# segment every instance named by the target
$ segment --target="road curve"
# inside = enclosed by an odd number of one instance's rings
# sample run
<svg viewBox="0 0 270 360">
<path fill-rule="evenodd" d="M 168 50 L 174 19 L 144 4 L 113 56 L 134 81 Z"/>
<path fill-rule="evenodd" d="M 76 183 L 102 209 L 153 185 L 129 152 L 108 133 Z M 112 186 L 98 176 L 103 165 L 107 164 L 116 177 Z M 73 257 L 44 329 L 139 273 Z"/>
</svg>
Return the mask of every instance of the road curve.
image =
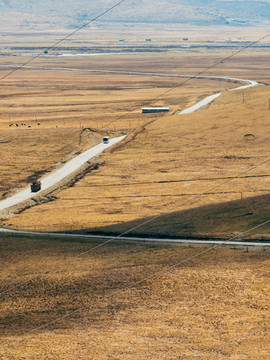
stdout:
<svg viewBox="0 0 270 360">
<path fill-rule="evenodd" d="M 121 241 L 149 242 L 164 243 L 190 244 L 216 245 L 223 246 L 248 246 L 252 247 L 257 246 L 266 247 L 270 247 L 270 242 L 240 241 L 224 240 L 214 240 L 192 239 L 171 239 L 167 238 L 163 239 L 152 238 L 138 237 L 113 236 L 99 235 L 84 235 L 80 234 L 60 233 L 41 232 L 21 231 L 6 229 L 0 229 L 0 233 L 14 235 L 36 236 L 47 237 L 51 237 L 79 239 L 88 239 L 113 240 L 115 239 Z"/>
<path fill-rule="evenodd" d="M 121 141 L 125 136 L 121 136 L 116 138 L 110 139 L 108 144 L 101 143 L 91 148 L 77 156 L 68 162 L 61 168 L 40 179 L 42 186 L 42 191 L 47 190 L 58 183 L 71 174 L 76 171 L 89 160 L 103 152 L 104 150 Z M 28 188 L 23 190 L 8 198 L 4 200 L 0 201 L 0 211 L 2 211 L 29 199 L 34 198 L 41 193 L 32 193 L 29 185 Z"/>
<path fill-rule="evenodd" d="M 194 112 L 200 109 L 214 101 L 214 100 L 220 96 L 222 92 L 220 92 L 213 95 L 209 96 L 205 98 L 201 101 L 186 109 L 182 110 L 179 114 L 180 115 L 189 114 Z M 246 82 L 247 84 L 236 88 L 230 89 L 227 91 L 232 91 L 243 90 L 252 87 L 261 85 L 257 82 L 252 80 L 245 79 L 241 79 L 228 77 L 214 77 L 217 79 L 222 79 L 233 82 Z M 202 78 L 210 78 L 208 77 L 199 77 Z"/>
</svg>

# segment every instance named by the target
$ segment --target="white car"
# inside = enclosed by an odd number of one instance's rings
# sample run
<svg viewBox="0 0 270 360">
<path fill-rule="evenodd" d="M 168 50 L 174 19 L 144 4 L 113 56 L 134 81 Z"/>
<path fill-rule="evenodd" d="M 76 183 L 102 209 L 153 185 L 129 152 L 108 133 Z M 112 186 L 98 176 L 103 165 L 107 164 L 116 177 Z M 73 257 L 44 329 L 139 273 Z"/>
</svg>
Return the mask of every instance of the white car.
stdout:
<svg viewBox="0 0 270 360">
<path fill-rule="evenodd" d="M 107 137 L 103 137 L 103 142 L 104 144 L 108 144 L 109 142 L 109 137 L 105 136 Z"/>
</svg>

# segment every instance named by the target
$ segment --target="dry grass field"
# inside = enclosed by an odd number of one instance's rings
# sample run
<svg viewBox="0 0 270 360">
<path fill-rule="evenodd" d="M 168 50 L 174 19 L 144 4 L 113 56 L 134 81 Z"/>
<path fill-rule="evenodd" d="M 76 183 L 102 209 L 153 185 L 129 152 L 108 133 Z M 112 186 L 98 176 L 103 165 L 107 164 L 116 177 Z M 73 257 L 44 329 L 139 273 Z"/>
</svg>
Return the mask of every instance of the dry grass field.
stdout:
<svg viewBox="0 0 270 360">
<path fill-rule="evenodd" d="M 99 141 L 104 134 L 112 136 L 125 132 L 134 134 L 133 140 L 102 156 L 104 162 L 71 186 L 57 192 L 58 200 L 28 209 L 1 224 L 10 228 L 53 231 L 116 232 L 126 230 L 148 218 L 163 213 L 169 213 L 136 233 L 167 236 L 223 234 L 241 231 L 265 220 L 269 213 L 269 105 L 270 87 L 261 87 L 238 92 L 226 92 L 208 108 L 191 115 L 179 116 L 178 112 L 213 92 L 226 89 L 236 84 L 207 80 L 191 81 L 183 87 L 173 89 L 182 79 L 120 74 L 24 69 L 1 81 L 0 98 L 0 163 L 0 195 L 6 196 L 81 151 Z M 0 325 L 0 360 L 38 359 L 43 360 L 70 359 L 121 360 L 162 359 L 181 360 L 252 359 L 268 360 L 270 351 L 269 336 L 269 251 L 240 249 L 181 246 L 165 244 L 139 244 L 113 241 L 95 249 L 102 241 L 85 241 L 29 237 L 11 237 L 0 234 L 0 296 L 1 302 Z M 102 57 L 40 58 L 30 65 L 38 66 L 109 70 L 144 71 L 177 74 L 194 74 L 215 63 L 228 54 L 230 49 L 217 53 L 206 54 L 204 48 L 201 53 L 177 52 L 154 54 L 116 54 Z M 253 79 L 269 83 L 269 53 L 263 47 L 258 53 L 251 50 L 211 70 L 207 75 L 226 75 Z M 171 106 L 169 115 L 141 115 L 142 104 L 165 92 L 164 97 L 146 104 L 157 106 Z M 1 57 L 0 77 L 29 57 L 17 56 Z M 257 29 L 251 36 L 259 37 L 265 29 Z M 260 233 L 269 232 L 267 226 Z M 214 36 L 220 37 L 220 28 Z M 213 38 L 207 33 L 207 41 Z"/>
<path fill-rule="evenodd" d="M 0 358 L 12 360 L 23 359 L 93 359 L 97 360 L 114 359 L 191 359 L 250 359 L 269 360 L 269 269 L 270 262 L 269 253 L 259 250 L 247 252 L 225 248 L 212 250 L 199 257 L 175 267 L 171 266 L 201 252 L 203 248 L 165 245 L 121 243 L 116 242 L 92 251 L 90 250 L 100 242 L 81 242 L 52 239 L 21 238 L 0 236 L 1 278 L 1 339 Z M 88 253 L 80 257 L 81 252 Z"/>
</svg>

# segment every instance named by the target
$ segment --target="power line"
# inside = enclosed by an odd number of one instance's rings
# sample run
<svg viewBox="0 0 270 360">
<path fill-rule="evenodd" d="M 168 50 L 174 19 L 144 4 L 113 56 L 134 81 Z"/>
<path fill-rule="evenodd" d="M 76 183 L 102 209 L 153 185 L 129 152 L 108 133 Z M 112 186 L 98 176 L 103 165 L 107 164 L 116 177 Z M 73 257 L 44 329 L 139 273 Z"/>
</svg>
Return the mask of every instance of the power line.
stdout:
<svg viewBox="0 0 270 360">
<path fill-rule="evenodd" d="M 250 47 L 268 37 L 270 33 L 266 35 L 221 60 L 178 84 L 152 99 L 147 101 L 143 105 L 155 100 L 175 89 L 185 84 L 217 66 L 221 63 L 230 59 Z M 205 253 L 210 251 L 213 249 L 208 249 L 198 253 L 198 254 L 176 263 L 159 272 L 157 272 L 133 284 L 105 297 L 106 298 L 114 296 L 121 292 L 134 287 L 148 280 L 174 268 L 182 264 L 200 256 Z M 108 243 L 130 232 L 175 210 L 180 206 L 177 207 L 169 211 L 156 216 L 129 230 L 97 246 L 92 248 L 76 257 L 72 258 L 72 260 L 87 253 L 107 244 Z M 88 22 L 48 48 L 50 50 L 82 29 L 91 23 L 112 10 L 126 0 L 122 0 L 117 3 L 99 15 Z M 219 185 L 214 187 L 206 192 L 192 198 L 188 202 L 215 189 L 229 182 L 269 161 L 269 159 L 229 180 Z M 48 323 L 34 329 L 27 333 L 31 333 L 41 329 L 70 316 L 86 307 L 78 309 Z M 8 77 L 34 60 L 42 55 L 42 52 L 29 60 L 17 68 L 0 78 L 2 80 Z M 243 235 L 251 231 L 269 223 L 269 220 L 243 233 Z M 119 120 L 126 116 L 125 115 L 105 125 L 106 127 L 111 123 Z M 232 238 L 223 242 L 223 244 L 234 239 L 235 237 Z M 212 248 L 217 248 L 223 245 L 221 244 Z M 187 202 L 179 205 L 184 205 Z"/>
<path fill-rule="evenodd" d="M 239 177 L 269 161 L 270 159 L 268 159 L 255 166 L 220 184 L 211 188 L 206 192 L 197 195 L 188 200 L 174 208 L 168 211 L 153 217 L 142 223 L 126 231 L 119 235 L 108 240 L 103 243 L 96 246 L 87 251 L 80 254 L 76 257 L 72 258 L 74 259 L 107 244 L 112 241 L 118 239 L 123 236 L 137 229 L 142 226 L 147 224 L 163 216 L 176 210 L 180 207 L 198 198 L 203 195 L 205 195 L 209 192 L 214 190 L 221 186 L 226 184 L 231 181 Z M 196 75 L 190 77 L 171 88 L 167 90 L 161 94 L 149 100 L 142 105 L 143 106 L 151 101 L 154 101 L 164 95 L 198 77 L 222 63 L 228 60 L 247 49 L 251 47 L 255 44 L 270 36 L 270 32 L 268 34 L 249 44 L 237 51 L 214 64 L 197 73 Z M 118 6 L 126 0 L 122 0 L 117 3 L 103 12 L 68 35 L 62 39 L 58 41 L 47 50 L 49 50 L 56 46 L 60 43 L 67 39 L 88 25 L 112 10 Z M 0 79 L 0 81 L 5 78 L 9 76 L 20 69 L 24 67 L 35 59 L 41 56 L 43 54 L 40 53 L 6 75 Z M 126 117 L 126 114 L 104 125 L 101 129 L 105 127 L 114 122 Z M 15 288 L 21 285 L 18 284 Z M 33 278 L 37 277 L 36 274 Z M 136 110 L 132 110 L 132 112 Z"/>
<path fill-rule="evenodd" d="M 160 214 L 125 232 L 117 236 L 112 238 L 101 244 L 79 255 L 82 256 L 87 253 L 107 244 L 108 243 L 125 235 L 135 230 L 140 227 L 149 223 L 167 214 L 176 210 L 180 207 L 201 196 L 206 194 L 211 191 L 227 183 L 265 163 L 269 161 L 269 158 L 258 165 L 242 173 L 237 176 L 230 179 L 219 185 L 214 187 L 203 193 L 195 196 L 167 212 Z M 269 36 L 270 36 L 270 33 L 269 33 L 241 49 L 226 57 L 214 64 L 199 72 L 195 75 L 190 77 L 164 92 L 163 93 L 144 103 L 142 106 L 161 97 L 162 96 L 179 87 L 198 77 L 203 74 L 227 60 L 238 54 L 257 43 Z M 113 9 L 118 6 L 126 0 L 122 0 L 117 3 L 99 15 L 77 29 L 68 35 L 64 38 L 58 41 L 47 50 L 49 50 L 73 35 L 88 25 Z M 41 53 L 36 56 L 4 76 L 0 80 L 4 79 L 25 66 L 38 57 L 42 55 Z M 113 122 L 117 121 L 121 119 L 126 116 L 126 114 L 104 125 L 101 129 L 107 126 Z M 37 277 L 35 275 L 33 278 Z"/>
</svg>

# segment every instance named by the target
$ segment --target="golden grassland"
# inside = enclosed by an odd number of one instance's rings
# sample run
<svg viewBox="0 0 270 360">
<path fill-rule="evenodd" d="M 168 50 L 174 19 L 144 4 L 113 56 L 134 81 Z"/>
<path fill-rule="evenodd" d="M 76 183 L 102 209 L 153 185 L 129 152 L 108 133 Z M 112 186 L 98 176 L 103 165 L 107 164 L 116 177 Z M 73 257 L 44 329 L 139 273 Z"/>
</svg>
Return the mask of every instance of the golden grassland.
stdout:
<svg viewBox="0 0 270 360">
<path fill-rule="evenodd" d="M 0 358 L 8 359 L 113 359 L 269 359 L 269 253 L 259 250 L 247 252 L 225 248 L 213 249 L 197 258 L 177 266 L 171 266 L 207 249 L 171 245 L 139 244 L 114 242 L 93 251 L 90 250 L 101 242 L 80 242 L 69 240 L 6 237 L 2 235 L 0 239 L 1 275 L 1 341 Z M 81 252 L 88 252 L 81 257 Z"/>
<path fill-rule="evenodd" d="M 110 154 L 102 155 L 106 165 L 90 173 L 72 187 L 66 189 L 58 194 L 60 200 L 29 209 L 9 220 L 7 224 L 15 228 L 37 230 L 48 230 L 53 231 L 87 229 L 91 231 L 105 230 L 109 232 L 126 228 L 122 223 L 173 211 L 178 211 L 228 201 L 268 194 L 269 172 L 269 101 L 270 93 L 268 87 L 261 87 L 245 91 L 244 102 L 242 92 L 226 92 L 207 109 L 185 116 L 171 115 L 157 119 L 145 127 L 144 131 L 138 134 L 132 142 Z M 192 230 L 178 227 L 176 222 L 177 232 L 171 225 L 161 231 L 168 235 L 190 234 Z M 154 227 L 158 233 L 158 220 Z M 147 233 L 147 227 L 145 227 L 143 233 Z M 116 229 L 110 225 L 117 225 Z M 235 230 L 228 228 L 229 232 Z"/>
</svg>

